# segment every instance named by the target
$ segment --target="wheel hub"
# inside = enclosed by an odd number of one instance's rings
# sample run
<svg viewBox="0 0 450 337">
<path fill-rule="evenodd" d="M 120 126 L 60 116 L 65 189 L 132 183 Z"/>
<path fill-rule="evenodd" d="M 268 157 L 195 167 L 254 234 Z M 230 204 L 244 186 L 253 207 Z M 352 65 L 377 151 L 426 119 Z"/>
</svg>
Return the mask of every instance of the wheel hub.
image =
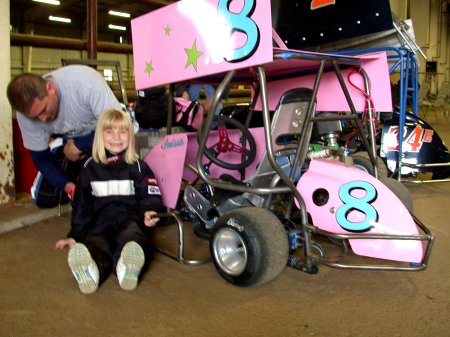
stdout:
<svg viewBox="0 0 450 337">
<path fill-rule="evenodd" d="M 214 257 L 223 271 L 230 275 L 236 276 L 243 272 L 247 264 L 247 257 L 248 259 L 247 249 L 243 240 L 240 235 L 233 230 L 228 228 L 222 228 L 214 238 L 213 245 Z"/>
</svg>

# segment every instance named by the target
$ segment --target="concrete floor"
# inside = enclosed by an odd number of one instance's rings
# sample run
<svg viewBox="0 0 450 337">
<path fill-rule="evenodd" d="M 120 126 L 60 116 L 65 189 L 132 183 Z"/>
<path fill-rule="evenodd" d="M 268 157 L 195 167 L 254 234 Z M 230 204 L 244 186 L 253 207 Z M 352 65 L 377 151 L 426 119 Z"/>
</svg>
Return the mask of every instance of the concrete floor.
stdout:
<svg viewBox="0 0 450 337">
<path fill-rule="evenodd" d="M 54 248 L 54 243 L 68 232 L 70 224 L 70 213 L 43 221 L 28 227 L 2 234 L 0 240 L 0 336 L 247 336 L 450 336 L 450 231 L 449 227 L 450 183 L 407 185 L 414 199 L 415 215 L 437 236 L 428 266 L 425 271 L 413 272 L 334 269 L 320 265 L 318 274 L 310 275 L 287 267 L 281 275 L 270 283 L 250 288 L 239 288 L 226 283 L 215 270 L 212 263 L 196 266 L 183 265 L 161 254 L 155 254 L 152 263 L 135 291 L 127 292 L 120 289 L 114 276 L 110 276 L 94 295 L 84 295 L 80 292 L 67 264 L 67 250 L 61 251 Z M 189 229 L 186 234 L 186 258 L 201 258 L 209 255 L 207 242 L 195 237 Z M 175 225 L 157 228 L 155 239 L 158 246 L 174 249 L 176 242 Z M 450 124 L 431 124 L 446 143 L 450 144 Z M 19 216 L 24 205 L 9 210 Z M 6 216 L 3 206 L 0 216 Z"/>
</svg>

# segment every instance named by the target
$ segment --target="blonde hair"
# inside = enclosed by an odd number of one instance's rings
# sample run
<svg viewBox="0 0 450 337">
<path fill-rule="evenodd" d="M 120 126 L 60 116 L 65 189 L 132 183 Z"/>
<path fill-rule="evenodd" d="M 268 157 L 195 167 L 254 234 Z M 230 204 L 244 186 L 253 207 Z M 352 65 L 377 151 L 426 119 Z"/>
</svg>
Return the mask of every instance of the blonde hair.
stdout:
<svg viewBox="0 0 450 337">
<path fill-rule="evenodd" d="M 133 125 L 130 117 L 123 111 L 116 109 L 106 109 L 100 116 L 97 123 L 94 139 L 92 153 L 93 158 L 97 163 L 100 162 L 107 164 L 108 162 L 104 145 L 103 136 L 103 131 L 113 129 L 126 130 L 129 134 L 129 145 L 125 152 L 124 161 L 129 164 L 137 162 L 138 156 L 135 150 L 135 138 Z"/>
</svg>

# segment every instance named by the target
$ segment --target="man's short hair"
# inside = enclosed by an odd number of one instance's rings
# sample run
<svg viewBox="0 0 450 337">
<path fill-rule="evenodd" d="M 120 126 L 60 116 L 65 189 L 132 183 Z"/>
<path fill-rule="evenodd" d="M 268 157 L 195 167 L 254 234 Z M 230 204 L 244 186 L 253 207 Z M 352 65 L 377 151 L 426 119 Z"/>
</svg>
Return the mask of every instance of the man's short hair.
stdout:
<svg viewBox="0 0 450 337">
<path fill-rule="evenodd" d="M 17 76 L 8 84 L 7 91 L 7 96 L 10 103 L 13 109 L 27 115 L 31 107 L 36 97 L 41 100 L 48 95 L 46 87 L 46 81 L 40 76 L 35 74 L 29 73 L 24 73 Z"/>
</svg>

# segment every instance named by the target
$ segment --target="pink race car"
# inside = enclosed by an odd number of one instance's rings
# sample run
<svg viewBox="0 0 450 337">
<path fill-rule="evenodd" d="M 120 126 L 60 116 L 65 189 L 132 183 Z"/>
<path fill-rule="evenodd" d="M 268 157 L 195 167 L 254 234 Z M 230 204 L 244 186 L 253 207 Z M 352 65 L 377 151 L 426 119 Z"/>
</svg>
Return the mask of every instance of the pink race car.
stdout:
<svg viewBox="0 0 450 337">
<path fill-rule="evenodd" d="M 382 52 L 363 56 L 350 56 L 314 53 L 287 49 L 271 28 L 269 2 L 205 0 L 203 22 L 198 18 L 199 7 L 189 7 L 190 0 L 184 0 L 132 20 L 136 84 L 138 90 L 164 84 L 185 82 L 219 84 L 207 117 L 196 133 L 169 134 L 151 149 L 147 161 L 157 177 L 164 204 L 170 211 L 165 216 L 174 216 L 180 229 L 179 255 L 159 250 L 183 263 L 194 264 L 205 262 L 186 260 L 183 256 L 183 226 L 180 214 L 188 214 L 196 224 L 198 234 L 209 240 L 212 259 L 220 275 L 230 283 L 240 286 L 251 286 L 272 280 L 288 265 L 309 273 L 317 273 L 319 263 L 341 268 L 399 270 L 422 270 L 426 268 L 434 237 L 404 204 L 404 186 L 392 179 L 387 184 L 353 165 L 338 148 L 322 144 L 319 148 L 309 145 L 315 125 L 352 119 L 363 132 L 357 112 L 366 109 L 366 97 L 356 90 L 349 90 L 347 76 L 350 72 L 364 70 L 372 81 L 372 99 L 379 112 L 392 110 L 386 54 Z M 228 116 L 215 116 L 214 111 L 224 90 L 228 85 L 246 85 L 252 88 L 252 102 L 244 123 Z M 361 264 L 342 263 L 350 249 L 357 255 L 396 262 Z M 331 242 L 341 245 L 341 253 L 333 258 L 324 258 L 324 249 L 318 240 L 327 236 Z M 348 114 L 316 115 L 325 111 L 352 111 Z M 256 117 L 262 119 L 262 126 L 250 127 Z M 364 139 L 365 148 L 371 153 L 371 144 Z M 272 48 L 272 37 L 279 44 L 279 48 Z M 210 130 L 214 119 L 218 125 L 217 130 Z M 356 84 L 363 87 L 364 80 L 360 77 Z M 190 183 L 181 191 L 182 181 Z"/>
</svg>

